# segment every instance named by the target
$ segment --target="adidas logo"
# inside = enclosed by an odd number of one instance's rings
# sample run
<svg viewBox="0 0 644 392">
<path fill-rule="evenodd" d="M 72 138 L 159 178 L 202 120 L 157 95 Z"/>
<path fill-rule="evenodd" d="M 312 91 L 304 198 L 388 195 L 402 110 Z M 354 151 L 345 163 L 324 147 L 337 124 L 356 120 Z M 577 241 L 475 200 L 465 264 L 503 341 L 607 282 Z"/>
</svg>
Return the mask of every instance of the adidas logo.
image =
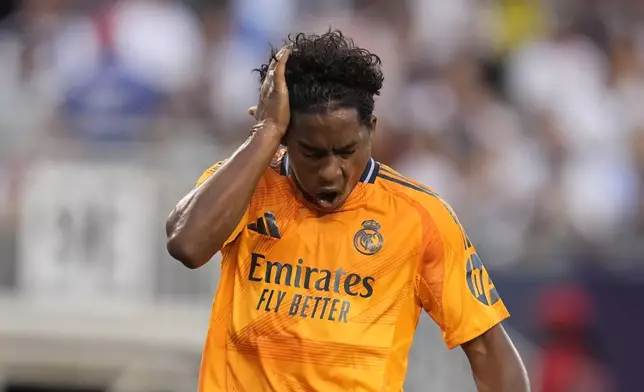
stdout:
<svg viewBox="0 0 644 392">
<path fill-rule="evenodd" d="M 247 225 L 248 230 L 256 232 L 259 234 L 268 236 L 272 238 L 280 239 L 281 235 L 278 227 L 274 213 L 271 211 L 264 213 L 263 217 L 258 218 L 256 222 Z"/>
</svg>

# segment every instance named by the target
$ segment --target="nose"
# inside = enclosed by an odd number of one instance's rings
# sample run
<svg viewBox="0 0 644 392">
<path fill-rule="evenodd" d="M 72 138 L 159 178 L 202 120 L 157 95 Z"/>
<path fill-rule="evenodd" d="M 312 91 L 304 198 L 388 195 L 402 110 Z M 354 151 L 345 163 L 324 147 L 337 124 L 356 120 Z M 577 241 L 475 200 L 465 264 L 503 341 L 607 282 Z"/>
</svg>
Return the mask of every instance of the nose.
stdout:
<svg viewBox="0 0 644 392">
<path fill-rule="evenodd" d="M 338 157 L 330 155 L 324 158 L 321 164 L 318 174 L 322 183 L 334 184 L 337 182 L 338 178 L 342 176 L 343 171 L 342 166 L 342 160 Z"/>
</svg>

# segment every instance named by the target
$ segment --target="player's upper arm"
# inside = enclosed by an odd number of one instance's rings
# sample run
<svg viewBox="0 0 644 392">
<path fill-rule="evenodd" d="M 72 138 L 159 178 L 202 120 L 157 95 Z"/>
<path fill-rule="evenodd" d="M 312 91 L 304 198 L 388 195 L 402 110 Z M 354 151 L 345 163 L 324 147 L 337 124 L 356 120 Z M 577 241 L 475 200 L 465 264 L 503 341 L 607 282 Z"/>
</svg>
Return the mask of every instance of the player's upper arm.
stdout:
<svg viewBox="0 0 644 392">
<path fill-rule="evenodd" d="M 249 206 L 247 206 L 242 217 L 231 234 L 226 240 L 222 246 L 222 250 L 226 248 L 230 244 L 237 238 L 245 226 L 247 222 L 249 213 Z M 226 162 L 225 160 L 216 163 L 206 170 L 199 178 L 196 182 L 196 188 L 200 187 L 200 186 L 217 172 Z"/>
<path fill-rule="evenodd" d="M 418 206 L 422 217 L 423 235 L 423 250 L 416 279 L 417 295 L 423 307 L 441 328 L 444 340 L 450 349 L 479 336 L 504 319 L 509 315 L 492 281 L 458 219 L 449 205 L 437 196 L 427 196 Z"/>
</svg>

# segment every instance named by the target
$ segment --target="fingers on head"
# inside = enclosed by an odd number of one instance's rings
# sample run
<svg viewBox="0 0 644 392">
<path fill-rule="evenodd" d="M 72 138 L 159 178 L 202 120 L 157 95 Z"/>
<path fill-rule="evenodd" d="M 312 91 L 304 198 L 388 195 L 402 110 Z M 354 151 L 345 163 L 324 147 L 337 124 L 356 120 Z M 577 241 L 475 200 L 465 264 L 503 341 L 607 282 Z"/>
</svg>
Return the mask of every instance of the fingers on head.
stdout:
<svg viewBox="0 0 644 392">
<path fill-rule="evenodd" d="M 281 58 L 284 57 L 284 54 L 286 50 L 288 50 L 289 46 L 284 46 L 276 53 L 274 57 L 269 64 L 268 72 L 270 73 L 271 70 L 275 70 L 281 62 Z"/>
<path fill-rule="evenodd" d="M 276 56 L 277 60 L 277 64 L 275 69 L 274 76 L 277 80 L 281 82 L 285 82 L 285 76 L 286 64 L 288 60 L 291 50 L 291 46 L 287 45 L 280 50 Z"/>
<path fill-rule="evenodd" d="M 274 82 L 279 85 L 284 85 L 286 81 L 285 80 L 285 73 L 286 65 L 291 49 L 292 45 L 288 45 L 281 48 L 279 52 L 276 54 L 274 59 L 270 63 L 267 72 L 265 81 L 265 85 L 269 85 Z"/>
</svg>

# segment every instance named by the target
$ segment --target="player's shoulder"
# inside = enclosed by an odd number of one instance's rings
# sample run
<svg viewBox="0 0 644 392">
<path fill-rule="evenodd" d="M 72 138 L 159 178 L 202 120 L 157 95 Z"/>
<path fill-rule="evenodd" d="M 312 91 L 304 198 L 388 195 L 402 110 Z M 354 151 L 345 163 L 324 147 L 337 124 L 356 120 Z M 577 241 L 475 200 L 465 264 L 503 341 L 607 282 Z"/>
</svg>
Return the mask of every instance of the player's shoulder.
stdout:
<svg viewBox="0 0 644 392">
<path fill-rule="evenodd" d="M 382 189 L 389 193 L 394 197 L 404 199 L 429 211 L 436 209 L 445 209 L 447 202 L 434 190 L 428 186 L 416 180 L 401 174 L 387 165 L 380 164 L 376 179 L 376 183 L 380 185 Z"/>
<path fill-rule="evenodd" d="M 287 167 L 286 147 L 280 147 L 274 156 L 270 163 L 268 168 L 263 177 L 263 179 L 268 175 L 266 174 L 273 173 L 283 175 L 287 174 Z M 218 171 L 229 159 L 224 159 L 215 163 L 205 170 L 196 182 L 197 186 L 204 182 Z"/>
<path fill-rule="evenodd" d="M 440 232 L 444 235 L 454 235 L 461 238 L 469 244 L 469 239 L 464 235 L 464 231 L 456 214 L 449 203 L 440 196 L 437 192 L 420 182 L 405 176 L 385 165 L 381 164 L 377 176 L 376 183 L 380 185 L 385 191 L 411 204 L 421 216 L 421 220 L 431 229 L 430 232 L 435 233 Z"/>
</svg>

